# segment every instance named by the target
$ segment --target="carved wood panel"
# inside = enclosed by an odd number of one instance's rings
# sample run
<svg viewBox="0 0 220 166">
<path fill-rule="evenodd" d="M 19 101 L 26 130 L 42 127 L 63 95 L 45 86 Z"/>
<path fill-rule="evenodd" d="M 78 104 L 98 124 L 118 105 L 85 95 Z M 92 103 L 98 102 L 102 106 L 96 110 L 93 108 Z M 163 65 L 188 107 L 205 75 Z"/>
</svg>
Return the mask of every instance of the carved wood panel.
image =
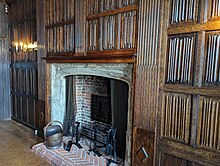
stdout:
<svg viewBox="0 0 220 166">
<path fill-rule="evenodd" d="M 208 8 L 209 6 L 208 15 L 208 19 L 215 19 L 220 17 L 220 4 L 219 0 L 212 0 L 208 1 Z"/>
<path fill-rule="evenodd" d="M 97 35 L 99 31 L 98 24 L 98 19 L 94 19 L 96 20 L 89 20 L 88 25 L 89 32 L 88 37 L 89 42 L 88 49 L 89 51 L 93 51 L 97 50 L 98 46 L 98 42 L 99 40 Z"/>
<path fill-rule="evenodd" d="M 191 97 L 190 95 L 186 95 L 169 93 L 165 93 L 163 97 L 162 117 L 161 128 L 161 136 L 177 140 L 183 142 L 187 144 L 189 143 L 190 128 L 191 108 Z"/>
<path fill-rule="evenodd" d="M 183 22 L 193 22 L 197 20 L 197 14 L 198 6 L 197 8 L 198 0 L 172 0 L 170 1 L 171 5 L 171 10 L 172 8 L 170 15 L 170 20 L 171 24 L 175 24 Z"/>
<path fill-rule="evenodd" d="M 133 12 L 127 12 L 122 14 L 122 23 L 121 38 L 120 36 L 121 40 L 121 47 L 119 48 L 124 49 L 134 49 L 136 47 L 135 44 L 136 40 L 135 42 L 136 32 L 136 11 L 131 11 Z"/>
<path fill-rule="evenodd" d="M 111 15 L 113 16 L 107 16 L 103 18 L 103 28 L 101 27 L 103 30 L 102 46 L 104 46 L 100 49 L 103 50 L 101 49 L 105 50 L 108 50 L 115 49 L 116 43 L 115 41 L 116 37 L 116 33 L 115 35 L 116 29 L 116 15 Z M 99 35 L 98 37 L 100 37 Z"/>
<path fill-rule="evenodd" d="M 202 96 L 200 100 L 200 109 L 198 127 L 198 131 L 197 142 L 198 146 L 203 147 L 212 148 L 210 149 L 220 150 L 220 106 L 220 100 L 215 98 L 210 98 Z"/>
<path fill-rule="evenodd" d="M 192 84 L 192 72 L 193 68 L 194 52 L 195 37 L 192 35 L 188 35 L 190 36 L 180 37 L 170 37 L 168 43 L 169 41 L 168 52 L 167 69 L 166 80 L 169 83 L 181 83 Z"/>
<path fill-rule="evenodd" d="M 75 20 L 75 0 L 45 0 L 45 18 L 46 38 L 47 44 L 46 42 L 47 53 L 56 53 L 71 52 L 75 52 Z"/>
<path fill-rule="evenodd" d="M 206 55 L 205 57 L 203 82 L 206 84 L 204 85 L 209 85 L 218 84 L 220 81 L 220 32 L 211 32 L 206 34 Z"/>
<path fill-rule="evenodd" d="M 136 1 L 104 0 L 98 1 L 87 1 L 88 6 L 87 7 L 87 49 L 88 53 L 91 51 L 95 52 L 104 51 L 114 50 L 133 50 L 134 53 L 136 49 L 136 34 L 137 30 L 136 24 L 137 10 Z M 126 54 L 126 52 L 123 53 Z"/>
<path fill-rule="evenodd" d="M 134 33 L 138 32 L 137 49 L 137 54 L 135 74 L 135 85 L 134 118 L 134 127 L 133 152 L 132 165 L 153 165 L 155 162 L 154 157 L 156 153 L 153 148 L 156 142 L 153 138 L 155 134 L 155 124 L 157 115 L 156 115 L 159 98 L 158 99 L 159 87 L 159 56 L 160 58 L 159 51 L 160 47 L 159 45 L 161 36 L 160 31 L 162 4 L 163 1 L 159 0 L 138 0 L 138 11 L 136 14 L 138 27 Z M 149 157 L 147 158 L 143 154 L 142 144 Z"/>
<path fill-rule="evenodd" d="M 156 113 L 158 98 L 158 64 L 159 56 L 158 51 L 159 47 L 158 43 L 160 34 L 159 34 L 160 16 L 161 2 L 160 0 L 156 1 L 149 1 L 141 0 L 139 1 L 138 26 L 138 33 L 139 33 L 138 37 L 137 58 L 136 78 L 135 97 L 135 109 L 134 124 L 149 131 L 154 131 L 155 127 Z"/>
<path fill-rule="evenodd" d="M 155 133 L 141 128 L 135 127 L 133 130 L 134 134 L 133 149 L 133 164 L 131 165 L 139 165 L 144 166 L 149 165 L 153 165 L 154 161 L 154 148 L 152 145 L 155 141 Z"/>
</svg>

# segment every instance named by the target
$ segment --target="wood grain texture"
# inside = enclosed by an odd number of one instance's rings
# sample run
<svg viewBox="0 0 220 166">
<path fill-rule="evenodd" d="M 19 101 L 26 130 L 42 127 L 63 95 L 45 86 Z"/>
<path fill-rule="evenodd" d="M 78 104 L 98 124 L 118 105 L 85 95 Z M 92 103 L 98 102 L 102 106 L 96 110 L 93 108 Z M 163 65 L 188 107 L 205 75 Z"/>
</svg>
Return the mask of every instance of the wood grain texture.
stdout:
<svg viewBox="0 0 220 166">
<path fill-rule="evenodd" d="M 219 165 L 220 161 L 220 157 L 219 153 L 214 153 L 210 151 L 206 150 L 204 152 L 204 149 L 194 148 L 190 146 L 180 143 L 172 141 L 168 139 L 163 139 L 165 140 L 160 141 L 160 144 L 159 149 L 160 149 L 162 153 L 166 153 L 177 157 L 186 160 L 192 161 L 202 165 L 210 165 L 208 166 L 215 165 Z"/>
<path fill-rule="evenodd" d="M 38 71 L 38 98 L 41 100 L 45 101 L 45 65 L 46 65 L 42 58 L 46 56 L 46 51 L 45 47 L 39 47 L 37 51 Z M 36 2 L 36 18 L 37 16 L 36 23 L 37 37 L 38 41 L 38 45 L 43 46 L 45 46 L 45 29 L 44 31 L 45 20 L 43 19 L 45 12 L 45 10 L 42 11 L 43 8 L 44 10 L 44 5 L 46 5 L 43 0 L 41 0 Z"/>
<path fill-rule="evenodd" d="M 49 0 L 44 0 L 45 21 L 46 37 L 47 41 L 46 43 L 47 53 L 56 52 L 60 53 L 60 55 L 64 52 L 70 52 L 75 51 L 75 4 L 75 0 L 66 0 L 62 1 L 58 0 L 54 0 L 48 1 Z"/>
<path fill-rule="evenodd" d="M 220 17 L 220 1 L 218 0 L 212 0 L 208 2 L 209 9 L 208 14 L 208 19 L 215 19 Z"/>
<path fill-rule="evenodd" d="M 133 165 L 143 165 L 141 166 L 149 165 L 153 165 L 154 161 L 154 132 L 147 131 L 147 130 L 136 127 L 135 127 L 133 131 L 134 134 L 133 135 L 135 136 L 133 142 Z M 141 155 L 142 151 L 142 149 L 143 147 L 148 156 L 148 157 Z"/>
<path fill-rule="evenodd" d="M 200 102 L 200 109 L 198 131 L 197 142 L 198 146 L 202 147 L 206 147 L 211 149 L 220 150 L 220 106 L 220 100 L 218 99 L 205 97 L 201 97 Z"/>
<path fill-rule="evenodd" d="M 171 24 L 175 24 L 183 22 L 192 22 L 197 20 L 197 7 L 198 1 L 196 0 L 173 0 L 169 2 L 171 3 L 171 11 L 170 22 Z"/>
<path fill-rule="evenodd" d="M 86 20 L 86 1 L 84 0 L 75 0 L 75 21 L 76 19 L 75 26 L 75 41 L 75 48 L 76 46 L 75 52 L 78 53 L 82 53 L 86 52 Z"/>
<path fill-rule="evenodd" d="M 164 153 L 161 154 L 161 159 L 160 164 L 164 166 L 174 166 L 178 165 L 181 166 L 185 166 L 189 165 L 189 162 L 186 160 L 176 157 L 175 156 Z"/>
<path fill-rule="evenodd" d="M 213 96 L 218 96 L 216 97 L 220 96 L 220 89 L 217 87 L 195 87 L 186 85 L 170 84 L 166 84 L 160 89 L 166 92 L 170 92 L 188 94 L 200 95 Z"/>
<path fill-rule="evenodd" d="M 156 164 L 172 165 L 170 160 L 173 160 L 180 165 L 219 165 L 218 134 L 215 130 L 219 130 L 219 117 L 217 113 L 219 110 L 217 106 L 219 101 L 219 86 L 218 82 L 219 68 L 219 45 L 218 41 L 219 29 L 219 19 L 215 15 L 212 19 L 209 14 L 209 13 L 217 9 L 212 9 L 213 4 L 218 1 L 209 1 L 205 0 L 199 1 L 192 1 L 196 3 L 193 7 L 195 12 L 194 20 L 192 19 L 187 21 L 179 19 L 187 13 L 187 8 L 180 8 L 181 4 L 193 3 L 190 1 L 186 1 L 182 0 L 178 1 L 174 1 L 166 0 L 164 4 L 165 14 L 164 18 L 169 17 L 163 21 L 163 29 L 164 39 L 168 39 L 162 44 L 162 55 L 160 63 L 161 67 L 160 74 L 160 104 L 158 112 L 157 141 L 158 151 L 156 155 Z M 190 55 L 191 60 L 183 60 L 184 49 L 185 49 L 182 38 L 186 38 L 193 37 L 193 43 L 192 48 L 195 52 Z M 183 83 L 176 81 L 181 76 L 182 68 L 184 63 L 188 63 L 186 69 L 191 65 L 190 81 Z M 182 124 L 183 128 L 187 133 L 182 134 L 188 138 L 176 139 L 179 134 L 178 131 L 182 133 L 182 129 L 176 130 L 176 124 Z M 187 107 L 189 112 L 182 114 L 176 114 L 184 111 Z M 170 20 L 173 20 L 176 19 L 172 24 Z M 176 10 L 173 10 L 173 6 L 175 6 Z M 182 104 L 187 102 L 191 104 L 184 104 Z M 176 38 L 176 40 L 171 40 Z"/>
<path fill-rule="evenodd" d="M 189 95 L 185 95 L 169 93 L 165 93 L 163 97 L 162 115 L 161 130 L 161 137 L 165 137 L 173 139 L 187 144 L 189 143 L 190 129 L 191 109 L 191 96 Z"/>
<path fill-rule="evenodd" d="M 17 63 L 12 63 L 14 64 L 11 64 L 11 77 L 12 84 L 11 88 L 12 102 L 12 118 L 19 120 L 27 125 L 31 127 L 36 127 L 37 104 L 38 98 L 38 85 L 36 81 L 38 76 L 37 71 L 37 64 L 35 63 L 31 64 L 27 63 L 20 64 L 22 63 L 15 64 Z"/>
<path fill-rule="evenodd" d="M 11 70 L 11 91 L 12 101 L 11 99 L 12 105 L 12 118 L 30 127 L 35 128 L 37 127 L 37 123 L 36 118 L 38 112 L 37 108 L 38 108 L 38 64 L 37 62 L 38 58 L 38 54 L 36 50 L 29 50 L 25 52 L 20 49 L 16 51 L 14 46 L 15 42 L 26 44 L 33 43 L 37 40 L 36 2 L 35 0 L 26 1 L 22 0 L 15 3 L 11 5 L 9 9 L 9 26 L 12 33 L 10 37 L 11 43 L 11 62 L 10 66 Z"/>
<path fill-rule="evenodd" d="M 139 7 L 138 30 L 139 34 L 138 37 L 137 60 L 136 78 L 135 101 L 135 106 L 134 124 L 142 128 L 152 131 L 154 131 L 155 127 L 156 113 L 158 97 L 158 57 L 159 59 L 158 52 L 158 47 L 160 17 L 159 13 L 160 9 L 160 0 L 154 1 L 148 1 L 141 0 L 139 3 Z"/>
<path fill-rule="evenodd" d="M 206 36 L 206 54 L 205 58 L 204 67 L 203 83 L 206 85 L 214 84 L 218 84 L 220 81 L 220 65 L 219 61 L 220 55 L 220 49 L 219 51 L 220 45 L 220 32 L 218 31 L 219 32 L 215 32 L 207 33 Z"/>
<path fill-rule="evenodd" d="M 167 29 L 169 35 L 179 34 L 190 33 L 202 31 L 209 31 L 210 29 L 215 30 L 219 30 L 220 21 L 218 19 L 216 20 L 215 20 L 208 22 L 197 24 L 188 25 L 186 24 L 181 24 L 181 26 L 177 26 L 169 27 L 168 30 Z"/>
<path fill-rule="evenodd" d="M 117 9 L 113 7 L 110 8 L 106 6 L 106 3 L 105 6 L 105 10 L 100 10 L 100 13 L 94 14 L 96 13 L 92 12 L 89 11 L 87 18 L 88 20 L 92 19 L 96 19 L 100 17 L 104 17 L 110 15 L 115 15 L 119 13 L 122 13 L 130 11 L 137 10 L 137 6 L 136 4 L 126 5 L 123 7 Z M 101 4 L 96 1 L 96 4 L 99 5 Z M 94 10 L 96 10 L 95 8 Z M 90 9 L 90 6 L 89 7 Z"/>
<path fill-rule="evenodd" d="M 86 16 L 87 22 L 87 52 L 94 51 L 98 51 L 96 52 L 102 51 L 117 50 L 115 51 L 122 50 L 126 50 L 133 49 L 135 53 L 137 42 L 136 44 L 137 22 L 137 5 L 133 2 L 128 1 L 128 2 L 124 1 L 120 2 L 121 1 L 87 1 L 88 5 L 87 6 L 87 18 Z"/>
<path fill-rule="evenodd" d="M 31 150 L 31 146 L 38 143 L 43 141 L 42 139 L 34 135 L 34 131 L 23 126 L 13 121 L 0 121 L 0 135 L 1 139 L 0 143 L 1 147 L 0 154 L 1 165 L 26 165 L 33 166 L 40 165 L 49 166 L 49 163 L 45 160 L 40 157 L 33 152 Z"/>
<path fill-rule="evenodd" d="M 135 61 L 135 59 L 131 56 L 127 56 L 123 55 L 123 56 L 118 55 L 120 56 L 115 55 L 111 56 L 112 55 L 106 55 L 100 54 L 100 56 L 97 56 L 97 54 L 94 55 L 82 56 L 79 55 L 75 56 L 70 55 L 72 56 L 49 56 L 46 58 L 45 59 L 47 63 L 109 63 L 134 63 Z"/>
<path fill-rule="evenodd" d="M 194 53 L 195 37 L 180 37 L 176 36 L 178 37 L 170 37 L 169 39 L 168 54 L 167 65 L 166 82 L 169 83 L 177 83 L 192 84 L 192 74 L 194 58 Z"/>
</svg>

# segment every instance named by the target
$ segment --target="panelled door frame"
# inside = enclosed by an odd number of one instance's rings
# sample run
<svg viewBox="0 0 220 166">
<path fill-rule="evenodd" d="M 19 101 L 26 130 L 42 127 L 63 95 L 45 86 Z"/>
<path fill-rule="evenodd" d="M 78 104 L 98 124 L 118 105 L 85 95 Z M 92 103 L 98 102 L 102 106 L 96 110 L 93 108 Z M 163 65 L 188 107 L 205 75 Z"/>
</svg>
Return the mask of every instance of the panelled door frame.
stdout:
<svg viewBox="0 0 220 166">
<path fill-rule="evenodd" d="M 11 89 L 12 111 L 12 119 L 13 119 L 30 127 L 36 129 L 37 127 L 38 119 L 37 115 L 38 105 L 38 71 L 37 62 L 31 61 L 14 61 L 16 62 L 11 62 L 10 66 L 11 72 Z M 37 54 L 34 51 L 33 52 L 33 54 Z"/>
<path fill-rule="evenodd" d="M 176 164 L 189 165 L 218 165 L 220 162 L 220 110 L 220 59 L 220 6 L 217 5 L 217 1 L 201 0 L 188 0 L 184 1 L 178 0 L 165 0 L 163 6 L 163 18 L 161 46 L 160 71 L 160 94 L 159 107 L 157 117 L 157 128 L 156 132 L 157 136 L 156 151 L 156 165 L 169 165 L 172 161 Z"/>
</svg>

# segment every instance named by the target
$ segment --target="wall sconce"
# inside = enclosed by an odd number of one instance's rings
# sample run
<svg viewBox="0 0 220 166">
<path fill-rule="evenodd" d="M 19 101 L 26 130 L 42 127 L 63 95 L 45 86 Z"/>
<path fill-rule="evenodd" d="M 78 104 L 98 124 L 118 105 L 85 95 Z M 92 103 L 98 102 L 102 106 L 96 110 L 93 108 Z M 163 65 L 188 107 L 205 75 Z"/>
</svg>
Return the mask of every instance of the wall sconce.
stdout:
<svg viewBox="0 0 220 166">
<path fill-rule="evenodd" d="M 8 14 L 9 8 L 9 7 L 6 3 L 4 6 L 5 13 Z"/>
<path fill-rule="evenodd" d="M 15 42 L 14 44 L 15 48 L 15 52 L 18 53 L 30 51 L 36 50 L 37 48 L 37 42 L 32 43 L 34 44 L 31 43 L 27 44 L 23 44 L 23 42 L 17 43 L 19 42 Z"/>
</svg>

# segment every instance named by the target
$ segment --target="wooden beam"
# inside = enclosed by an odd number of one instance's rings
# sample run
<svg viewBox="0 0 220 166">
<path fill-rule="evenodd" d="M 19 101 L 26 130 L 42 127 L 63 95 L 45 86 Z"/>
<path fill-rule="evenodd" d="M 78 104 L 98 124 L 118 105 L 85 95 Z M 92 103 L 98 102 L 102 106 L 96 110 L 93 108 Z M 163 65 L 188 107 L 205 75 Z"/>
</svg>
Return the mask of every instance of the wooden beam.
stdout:
<svg viewBox="0 0 220 166">
<path fill-rule="evenodd" d="M 194 24 L 190 25 L 188 24 L 184 24 L 181 26 L 173 26 L 169 27 L 167 33 L 168 31 L 168 35 L 173 35 L 177 34 L 190 33 L 202 31 L 209 31 L 210 29 L 213 30 L 220 30 L 220 19 L 215 19 L 217 20 L 212 20 L 214 21 L 198 24 Z"/>
<path fill-rule="evenodd" d="M 87 20 L 91 20 L 96 19 L 102 17 L 103 17 L 111 15 L 115 15 L 115 14 L 127 12 L 137 10 L 138 8 L 138 6 L 136 5 L 132 5 L 130 6 L 122 7 L 122 8 L 109 11 L 107 11 L 100 13 L 95 14 L 87 16 Z"/>
</svg>

